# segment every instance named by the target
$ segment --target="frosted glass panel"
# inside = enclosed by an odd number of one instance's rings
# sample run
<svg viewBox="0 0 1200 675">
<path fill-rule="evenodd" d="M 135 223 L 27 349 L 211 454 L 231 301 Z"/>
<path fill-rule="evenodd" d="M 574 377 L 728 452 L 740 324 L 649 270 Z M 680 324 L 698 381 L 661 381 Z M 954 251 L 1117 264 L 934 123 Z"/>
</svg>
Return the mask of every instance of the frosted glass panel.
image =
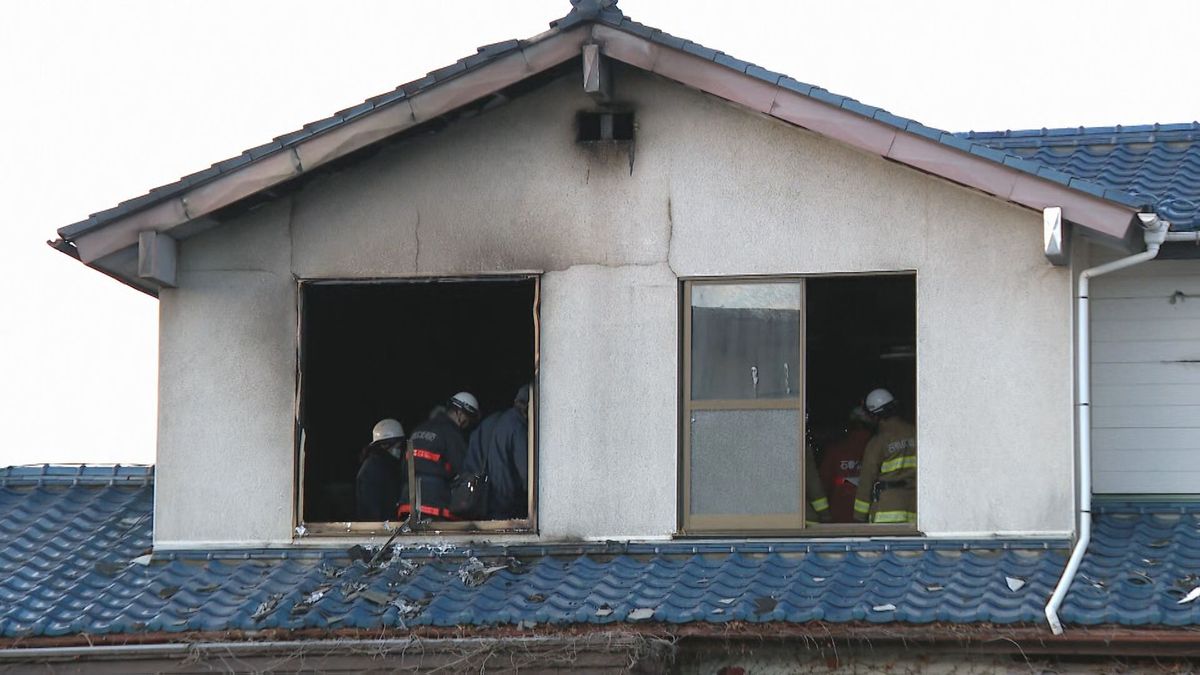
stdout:
<svg viewBox="0 0 1200 675">
<path fill-rule="evenodd" d="M 758 283 L 754 284 L 698 284 L 692 287 L 691 316 L 692 400 L 735 399 L 739 400 L 798 398 L 800 390 L 800 315 L 802 286 L 797 283 Z"/>
<path fill-rule="evenodd" d="M 740 410 L 736 411 L 693 411 L 691 422 L 691 461 L 690 510 L 692 514 L 748 515 L 799 512 L 800 448 L 798 410 Z"/>
</svg>

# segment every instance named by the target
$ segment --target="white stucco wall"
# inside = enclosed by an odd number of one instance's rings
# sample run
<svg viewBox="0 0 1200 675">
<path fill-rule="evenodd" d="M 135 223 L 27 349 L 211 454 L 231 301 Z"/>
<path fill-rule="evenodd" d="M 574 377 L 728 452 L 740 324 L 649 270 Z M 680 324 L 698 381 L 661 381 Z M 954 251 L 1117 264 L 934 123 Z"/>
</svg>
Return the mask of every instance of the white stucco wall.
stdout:
<svg viewBox="0 0 1200 675">
<path fill-rule="evenodd" d="M 917 270 L 920 483 L 919 528 L 932 535 L 1063 534 L 1071 529 L 1072 466 L 1070 276 L 1042 258 L 1039 215 L 872 157 L 651 76 L 618 70 L 618 97 L 636 109 L 638 132 L 632 176 L 627 157 L 585 150 L 573 143 L 575 111 L 592 107 L 572 76 L 446 131 L 392 147 L 353 168 L 314 180 L 298 193 L 181 244 L 180 289 L 163 293 L 157 543 L 290 541 L 294 463 L 292 431 L 296 318 L 293 277 L 400 277 L 542 269 L 542 359 L 538 488 L 542 539 L 669 537 L 676 527 L 678 278 L 697 275 L 784 274 Z"/>
</svg>

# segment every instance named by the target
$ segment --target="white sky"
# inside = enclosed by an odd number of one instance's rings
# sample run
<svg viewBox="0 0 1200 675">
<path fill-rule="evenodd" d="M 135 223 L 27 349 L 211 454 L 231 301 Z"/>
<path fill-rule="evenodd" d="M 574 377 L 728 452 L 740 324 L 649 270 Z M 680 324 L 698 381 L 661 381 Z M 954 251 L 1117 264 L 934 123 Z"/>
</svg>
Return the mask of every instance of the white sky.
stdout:
<svg viewBox="0 0 1200 675">
<path fill-rule="evenodd" d="M 468 55 L 481 44 L 537 34 L 569 9 L 568 0 L 355 2 L 115 1 L 6 2 L 0 29 L 0 129 L 6 136 L 0 168 L 0 271 L 0 465 L 40 462 L 152 462 L 154 454 L 157 302 L 46 247 L 58 228 L 185 175 Z M 936 127 L 955 130 L 1181 122 L 1200 118 L 1194 37 L 1200 24 L 1200 2 L 814 2 L 750 0 L 620 0 L 622 11 L 641 22 Z"/>
</svg>

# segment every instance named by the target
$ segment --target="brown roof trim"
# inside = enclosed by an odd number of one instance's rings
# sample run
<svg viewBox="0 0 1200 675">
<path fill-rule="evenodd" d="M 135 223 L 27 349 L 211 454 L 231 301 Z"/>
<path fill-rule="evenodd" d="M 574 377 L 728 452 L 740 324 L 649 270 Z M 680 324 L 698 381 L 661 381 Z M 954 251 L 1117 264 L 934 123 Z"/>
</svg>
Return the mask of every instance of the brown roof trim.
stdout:
<svg viewBox="0 0 1200 675">
<path fill-rule="evenodd" d="M 1039 211 L 1048 206 L 1061 206 L 1066 219 L 1110 237 L 1120 239 L 1126 234 L 1136 209 L 1119 205 L 965 152 L 819 101 L 791 90 L 739 72 L 728 67 L 602 24 L 595 24 L 591 34 L 602 46 L 602 52 L 615 60 L 646 70 L 878 156 Z"/>
<path fill-rule="evenodd" d="M 553 32 L 506 55 L 389 105 L 276 153 L 254 161 L 176 196 L 81 235 L 73 240 L 81 262 L 90 263 L 136 243 L 138 232 L 148 230 L 167 232 L 180 225 L 211 214 L 254 194 L 278 185 L 381 140 L 448 113 L 462 106 L 578 56 L 590 32 L 584 27 L 564 32 Z"/>
<path fill-rule="evenodd" d="M 398 640 L 416 638 L 424 640 L 489 639 L 517 642 L 525 638 L 581 640 L 641 637 L 674 641 L 699 641 L 849 644 L 868 643 L 877 648 L 883 645 L 996 654 L 1166 656 L 1186 658 L 1200 657 L 1200 627 L 1131 627 L 1112 625 L 1085 627 L 1069 626 L 1064 634 L 1056 637 L 1045 626 L 953 623 L 910 624 L 838 623 L 814 622 L 800 624 L 779 622 L 750 623 L 741 621 L 722 623 L 698 622 L 678 625 L 655 623 L 574 624 L 566 626 L 540 625 L 532 629 L 515 626 L 437 628 L 433 627 L 366 629 L 321 629 L 200 632 L 165 632 L 0 639 L 0 650 L 49 648 L 244 642 L 298 642 L 322 640 Z"/>
<path fill-rule="evenodd" d="M 1062 206 L 1065 218 L 1104 236 L 1119 239 L 1126 234 L 1136 208 L 1120 205 L 946 145 L 820 101 L 785 87 L 603 23 L 586 23 L 566 31 L 548 31 L 508 53 L 310 138 L 258 159 L 141 210 L 79 235 L 73 240 L 79 259 L 87 265 L 136 243 L 138 231 L 168 232 L 180 225 L 214 213 L 252 195 L 278 185 L 367 146 L 428 121 L 578 56 L 584 42 L 597 41 L 607 56 L 889 160 L 1035 210 L 1050 206 Z"/>
</svg>

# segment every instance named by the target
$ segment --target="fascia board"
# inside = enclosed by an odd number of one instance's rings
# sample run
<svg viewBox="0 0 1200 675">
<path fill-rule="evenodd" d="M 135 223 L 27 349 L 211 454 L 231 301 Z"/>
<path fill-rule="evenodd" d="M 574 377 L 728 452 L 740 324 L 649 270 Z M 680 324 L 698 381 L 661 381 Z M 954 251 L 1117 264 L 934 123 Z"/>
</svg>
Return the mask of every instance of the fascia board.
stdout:
<svg viewBox="0 0 1200 675">
<path fill-rule="evenodd" d="M 469 102 L 495 92 L 579 55 L 589 32 L 580 28 L 550 36 L 422 91 L 307 139 L 281 151 L 255 161 L 146 209 L 122 218 L 73 239 L 82 262 L 89 263 L 136 244 L 139 231 L 150 230 L 166 233 L 194 219 L 205 217 L 248 196 L 275 186 L 376 142 L 451 111 Z"/>
<path fill-rule="evenodd" d="M 592 37 L 601 44 L 602 53 L 618 61 L 646 70 L 861 150 L 1038 211 L 1047 206 L 1061 206 L 1066 219 L 1107 237 L 1123 238 L 1137 210 L 1038 177 L 820 101 L 785 87 L 740 72 L 734 69 L 646 39 L 604 24 L 594 24 Z"/>
</svg>

